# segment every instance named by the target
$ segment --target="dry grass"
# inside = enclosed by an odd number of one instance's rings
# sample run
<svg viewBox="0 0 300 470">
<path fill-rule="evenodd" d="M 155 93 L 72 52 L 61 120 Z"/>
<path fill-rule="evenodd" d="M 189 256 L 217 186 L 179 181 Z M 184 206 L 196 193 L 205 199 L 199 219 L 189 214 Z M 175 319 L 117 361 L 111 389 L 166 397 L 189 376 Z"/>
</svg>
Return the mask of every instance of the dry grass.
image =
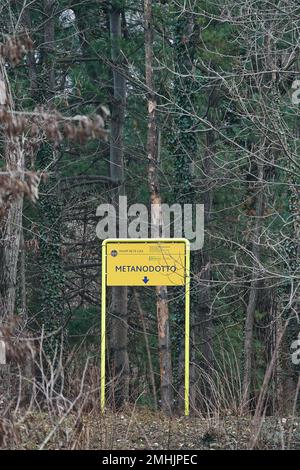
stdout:
<svg viewBox="0 0 300 470">
<path fill-rule="evenodd" d="M 169 449 L 173 450 L 188 449 L 200 450 L 211 449 L 248 449 L 251 435 L 250 418 L 230 417 L 218 420 L 195 417 L 167 417 L 160 413 L 152 412 L 144 408 L 128 409 L 118 413 L 107 412 L 103 415 L 96 413 L 82 414 L 79 420 L 77 414 L 71 414 L 53 431 L 55 424 L 46 413 L 30 413 L 18 428 L 19 442 L 17 447 L 21 449 L 38 449 L 42 447 L 48 449 L 89 449 L 108 450 Z M 272 417 L 264 419 L 257 447 L 261 449 L 286 449 L 289 442 L 289 448 L 300 449 L 300 420 L 290 419 L 279 419 Z M 52 434 L 50 439 L 43 445 L 50 433 Z"/>
</svg>

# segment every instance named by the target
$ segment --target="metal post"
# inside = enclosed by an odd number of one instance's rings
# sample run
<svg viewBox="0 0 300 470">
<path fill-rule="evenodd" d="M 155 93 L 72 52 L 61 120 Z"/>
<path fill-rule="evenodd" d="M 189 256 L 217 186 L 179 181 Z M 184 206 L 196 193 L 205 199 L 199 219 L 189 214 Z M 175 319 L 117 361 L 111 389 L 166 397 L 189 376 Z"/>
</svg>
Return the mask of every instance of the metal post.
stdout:
<svg viewBox="0 0 300 470">
<path fill-rule="evenodd" d="M 106 245 L 107 244 L 103 243 L 102 248 L 102 281 L 101 286 L 102 284 L 101 293 L 101 364 L 100 371 L 101 399 L 100 397 L 101 410 L 103 413 L 105 406 L 105 366 L 106 360 L 105 356 L 106 352 Z"/>
<path fill-rule="evenodd" d="M 185 415 L 189 417 L 189 387 L 190 365 L 190 247 L 188 242 L 186 242 L 185 264 L 186 268 L 185 279 L 185 391 L 184 395 L 185 407 Z"/>
<path fill-rule="evenodd" d="M 143 241 L 150 243 L 154 241 L 161 242 L 167 241 L 168 242 L 185 242 L 185 354 L 184 391 L 185 415 L 189 417 L 189 388 L 190 366 L 190 246 L 188 240 L 178 239 L 161 239 L 157 240 L 151 239 L 144 240 L 142 239 L 138 239 L 139 242 Z M 101 354 L 100 377 L 100 384 L 101 388 L 100 395 L 100 402 L 101 410 L 103 413 L 105 406 L 105 377 L 106 355 L 106 281 L 107 274 L 106 270 L 107 242 L 112 242 L 112 239 L 106 239 L 102 245 L 102 268 L 101 311 Z M 130 241 L 135 242 L 135 239 L 118 239 L 115 241 L 130 243 Z"/>
</svg>

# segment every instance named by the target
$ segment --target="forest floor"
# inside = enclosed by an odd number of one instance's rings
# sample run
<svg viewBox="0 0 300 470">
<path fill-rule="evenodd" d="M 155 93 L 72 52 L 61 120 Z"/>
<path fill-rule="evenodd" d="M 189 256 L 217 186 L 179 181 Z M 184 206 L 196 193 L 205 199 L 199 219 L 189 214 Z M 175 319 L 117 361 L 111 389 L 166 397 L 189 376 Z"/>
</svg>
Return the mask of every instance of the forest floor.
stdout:
<svg viewBox="0 0 300 470">
<path fill-rule="evenodd" d="M 118 413 L 106 412 L 104 416 L 93 413 L 82 414 L 79 420 L 76 414 L 58 418 L 45 413 L 30 413 L 18 427 L 17 432 L 18 437 L 17 448 L 26 449 L 64 449 L 133 450 L 144 449 L 151 450 L 169 450 L 247 449 L 251 448 L 266 449 L 300 449 L 300 418 L 283 418 L 267 417 L 261 422 L 260 431 L 254 446 L 252 437 L 258 433 L 253 431 L 250 418 L 246 418 L 229 416 L 221 418 L 181 417 L 167 417 L 161 413 L 152 412 L 145 408 L 137 408 Z"/>
</svg>

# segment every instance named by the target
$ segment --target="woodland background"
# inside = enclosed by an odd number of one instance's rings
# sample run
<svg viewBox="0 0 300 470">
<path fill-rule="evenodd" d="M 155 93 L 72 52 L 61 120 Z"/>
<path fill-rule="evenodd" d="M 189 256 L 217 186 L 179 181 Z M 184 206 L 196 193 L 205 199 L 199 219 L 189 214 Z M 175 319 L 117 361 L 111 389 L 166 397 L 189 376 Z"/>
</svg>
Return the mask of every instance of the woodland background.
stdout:
<svg viewBox="0 0 300 470">
<path fill-rule="evenodd" d="M 101 448 L 114 445 L 121 431 L 105 421 L 100 430 L 114 429 L 94 445 L 89 436 L 96 425 L 86 423 L 87 416 L 99 416 L 99 389 L 101 242 L 96 236 L 96 208 L 102 203 L 118 204 L 118 195 L 127 195 L 129 203 L 202 203 L 205 207 L 205 241 L 203 249 L 192 253 L 191 306 L 191 423 L 214 423 L 212 428 L 202 430 L 202 446 L 220 439 L 224 448 L 256 446 L 261 442 L 262 425 L 269 416 L 273 431 L 270 447 L 300 447 L 296 419 L 299 414 L 299 253 L 300 211 L 299 198 L 300 106 L 292 98 L 300 84 L 300 7 L 297 0 L 244 1 L 222 0 L 135 1 L 127 0 L 1 0 L 0 13 L 0 340 L 5 344 L 7 365 L 0 365 L 0 445 L 8 448 L 22 446 L 23 433 L 31 447 Z M 183 388 L 183 317 L 184 295 L 180 288 L 115 288 L 108 292 L 108 416 L 122 418 L 128 427 L 136 414 L 150 414 L 158 430 L 164 422 L 181 424 Z M 226 418 L 249 421 L 235 432 L 253 426 L 253 433 L 242 444 L 223 441 L 229 434 Z M 194 434 L 189 443 L 158 442 L 160 446 L 200 445 Z M 29 440 L 30 430 L 46 421 L 40 436 Z M 154 446 L 148 425 L 142 445 Z M 292 421 L 285 430 L 287 416 Z"/>
</svg>

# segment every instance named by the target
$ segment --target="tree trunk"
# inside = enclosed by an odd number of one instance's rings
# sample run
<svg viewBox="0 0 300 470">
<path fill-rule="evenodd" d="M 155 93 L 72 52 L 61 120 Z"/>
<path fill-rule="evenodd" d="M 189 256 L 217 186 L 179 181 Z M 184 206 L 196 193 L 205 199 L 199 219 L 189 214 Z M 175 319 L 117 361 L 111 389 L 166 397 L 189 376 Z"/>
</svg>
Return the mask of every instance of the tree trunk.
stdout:
<svg viewBox="0 0 300 470">
<path fill-rule="evenodd" d="M 42 48 L 42 52 L 44 61 L 44 75 L 43 92 L 45 96 L 49 99 L 53 96 L 54 92 L 55 84 L 55 75 L 54 62 L 51 58 L 50 55 L 53 50 L 54 46 L 54 37 L 55 33 L 54 22 L 55 18 L 54 14 L 55 0 L 43 0 L 43 5 L 45 18 L 44 27 L 44 43 Z"/>
<path fill-rule="evenodd" d="M 149 369 L 149 373 L 152 391 L 153 395 L 154 408 L 157 412 L 158 407 L 157 400 L 157 395 L 156 391 L 155 378 L 152 363 L 152 358 L 151 351 L 148 339 L 148 335 L 146 325 L 145 317 L 141 304 L 138 292 L 135 289 L 134 293 L 134 297 L 136 302 L 138 313 L 139 313 L 142 325 L 145 342 L 146 350 L 148 359 Z"/>
<path fill-rule="evenodd" d="M 17 271 L 22 224 L 23 197 L 20 195 L 17 200 L 11 203 L 6 215 L 0 223 L 0 315 L 2 318 L 15 313 L 15 306 Z M 24 155 L 21 144 L 20 138 L 16 136 L 10 136 L 6 134 L 4 137 L 4 149 L 7 171 L 17 171 L 22 175 L 24 171 Z M 14 109 L 14 104 L 9 85 L 7 74 L 2 60 L 0 58 L 0 80 L 6 95 L 6 105 L 12 113 Z"/>
<path fill-rule="evenodd" d="M 210 295 L 211 283 L 210 254 L 209 247 L 201 251 L 194 261 L 194 266 L 195 272 L 199 273 L 197 291 L 195 295 L 194 304 L 195 312 L 194 317 L 195 327 L 192 331 L 192 336 L 194 343 L 194 348 L 199 347 L 200 353 L 200 359 L 196 362 L 199 366 L 200 376 L 195 369 L 195 382 L 198 384 L 194 391 L 195 399 L 195 403 L 206 411 L 213 407 L 212 379 L 213 373 L 213 326 Z M 202 165 L 202 172 L 205 177 L 202 188 L 204 208 L 204 226 L 206 231 L 208 231 L 211 218 L 213 195 L 213 191 L 210 184 L 213 177 L 213 165 L 212 165 L 215 149 L 215 133 L 211 130 L 207 130 L 205 138 L 205 147 Z M 211 89 L 207 113 L 209 121 L 213 123 L 214 113 L 214 103 L 217 102 L 217 96 L 215 91 Z"/>
<path fill-rule="evenodd" d="M 264 196 L 262 183 L 264 175 L 264 170 L 263 165 L 259 162 L 257 162 L 258 170 L 258 180 L 255 217 L 256 217 L 253 236 L 252 251 L 253 262 L 252 277 L 246 313 L 244 347 L 243 391 L 242 405 L 245 411 L 249 410 L 252 376 L 253 344 L 253 334 L 255 314 L 258 294 L 258 271 L 257 266 L 260 259 L 260 238 L 262 226 L 262 219 L 264 203 Z"/>
<path fill-rule="evenodd" d="M 121 11 L 117 6 L 113 4 L 110 11 L 111 56 L 113 64 L 113 89 L 111 129 L 110 152 L 110 175 L 112 180 L 116 183 L 116 187 L 112 191 L 112 202 L 118 214 L 118 204 L 120 195 L 125 195 L 124 172 L 124 153 L 123 142 L 124 122 L 126 102 L 126 82 L 124 77 L 120 71 L 122 64 L 122 59 L 120 43 L 122 35 L 121 30 Z M 127 287 L 123 287 L 117 286 L 112 288 L 111 321 L 112 334 L 110 343 L 113 375 L 115 373 L 113 395 L 115 400 L 115 404 L 117 408 L 121 407 L 129 398 L 129 361 L 127 347 L 128 340 L 127 303 L 128 291 Z"/>
<path fill-rule="evenodd" d="M 157 174 L 158 156 L 158 139 L 156 115 L 156 109 L 157 105 L 154 85 L 153 62 L 153 35 L 152 12 L 152 0 L 144 0 L 144 7 L 145 48 L 145 62 L 146 84 L 148 92 L 148 123 L 147 146 L 147 155 L 149 163 L 148 170 L 148 178 L 151 204 L 154 205 L 152 212 L 153 218 L 151 222 L 152 233 L 155 233 L 157 237 L 161 236 L 162 228 L 161 199 Z M 168 292 L 166 286 L 156 286 L 157 308 L 158 334 L 158 342 L 160 362 L 161 397 L 162 410 L 171 415 L 173 400 L 172 375 L 171 349 L 170 344 L 169 321 Z"/>
<path fill-rule="evenodd" d="M 192 77 L 195 64 L 196 51 L 199 37 L 196 33 L 195 16 L 191 11 L 183 10 L 178 16 L 178 11 L 174 11 L 174 43 L 176 76 L 174 90 L 174 101 L 185 112 L 177 111 L 173 121 L 174 128 L 170 133 L 170 151 L 174 159 L 174 184 L 173 197 L 175 201 L 181 204 L 193 204 L 195 200 L 195 193 L 192 187 L 192 167 L 197 155 L 197 137 L 194 131 L 195 121 L 193 114 L 197 97 L 195 90 L 195 82 Z M 184 336 L 184 314 L 185 294 L 181 288 L 176 288 L 176 299 L 173 311 L 173 315 L 176 326 L 174 336 L 176 340 L 178 357 L 178 371 L 176 379 L 178 394 L 178 401 L 177 406 L 179 411 L 184 410 L 184 371 L 185 367 Z M 194 408 L 195 402 L 195 361 L 195 348 L 191 347 L 190 363 L 190 399 L 191 407 Z M 195 308 L 198 303 L 196 299 L 196 290 L 193 286 L 194 279 L 192 276 L 191 283 L 191 343 L 193 344 L 194 333 L 193 329 Z M 198 253 L 191 251 L 191 272 L 195 271 L 195 263 Z"/>
<path fill-rule="evenodd" d="M 300 271 L 300 205 L 298 175 L 297 166 L 289 161 L 288 166 L 291 171 L 289 179 L 289 189 L 288 193 L 289 203 L 289 212 L 292 223 L 289 223 L 288 236 L 284 243 L 285 253 L 285 260 L 288 264 L 288 280 L 285 281 L 279 292 L 278 299 L 280 315 L 277 322 L 279 331 L 282 329 L 283 318 L 286 318 L 287 323 L 283 338 L 278 355 L 278 404 L 279 412 L 283 415 L 291 415 L 295 413 L 295 408 L 299 401 L 299 365 L 291 363 L 291 344 L 298 338 L 299 332 L 300 292 L 293 284 L 292 278 L 297 279 Z M 295 136 L 298 140 L 300 136 L 300 132 L 296 121 L 295 128 Z"/>
</svg>

